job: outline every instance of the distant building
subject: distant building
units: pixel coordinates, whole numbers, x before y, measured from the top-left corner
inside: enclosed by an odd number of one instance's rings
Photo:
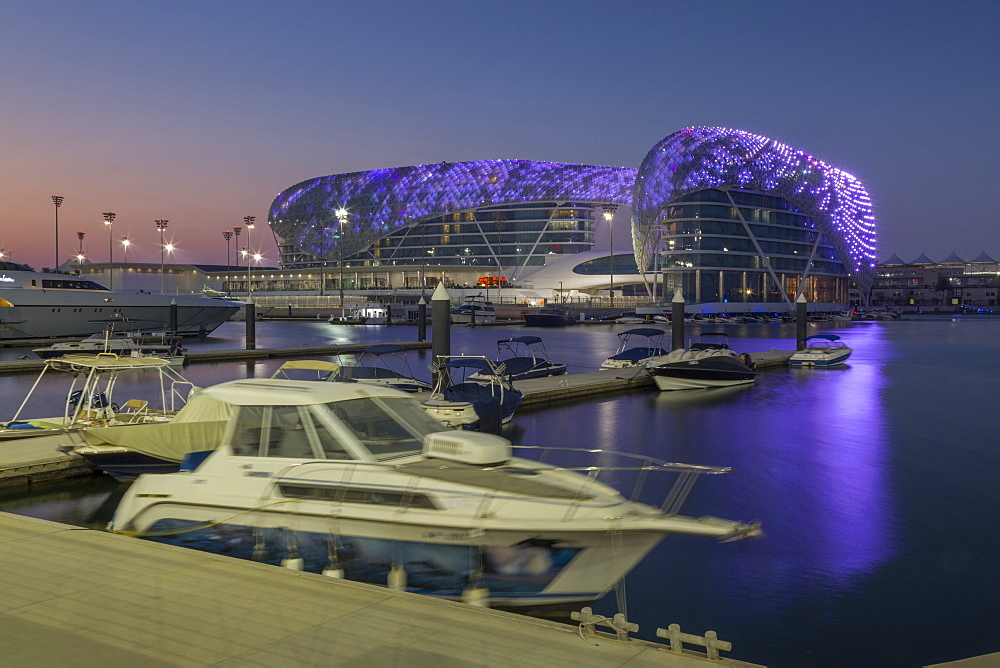
[[[875,263],[875,222],[868,193],[857,179],[813,157],[767,138],[737,130],[696,127],[678,131],[655,145],[637,169],[513,160],[495,160],[410,166],[321,177],[298,183],[279,194],[270,207],[269,223],[278,240],[283,271],[309,271],[320,291],[353,287],[348,281],[365,275],[374,287],[392,287],[406,267],[416,268],[417,287],[431,287],[450,273],[476,285],[475,272],[502,277],[508,285],[554,290],[559,281],[550,269],[533,278],[560,258],[592,250],[596,225],[613,217],[617,207],[632,207],[632,229],[620,231],[616,239],[630,241],[630,251],[591,257],[585,265],[570,261],[558,265],[578,267],[562,279],[564,286],[587,274],[590,294],[611,290],[668,299],[680,287],[688,302],[712,304],[715,310],[788,310],[799,293],[832,309],[868,300]]]
[[[953,253],[947,258],[937,263],[924,254],[908,263],[894,255],[876,267],[872,297],[872,306],[907,312],[941,312],[945,313],[969,311],[997,312],[1000,283],[1000,263],[984,252],[972,260],[965,260]]]

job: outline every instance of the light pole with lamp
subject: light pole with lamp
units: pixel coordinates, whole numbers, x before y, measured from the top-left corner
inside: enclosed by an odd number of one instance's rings
[[[342,207],[335,212],[339,224],[338,233],[336,236],[337,242],[339,259],[338,263],[339,269],[339,292],[341,311],[341,316],[345,317],[344,298],[343,271],[343,228],[348,216],[348,210]]]
[[[617,209],[617,205],[613,204],[603,204],[603,216],[607,222],[609,227],[610,263],[610,286],[609,295],[611,308],[614,308],[614,255],[613,232],[613,218]]]
[[[246,225],[247,235],[247,274],[248,278],[247,293],[249,299],[251,292],[252,277],[251,260],[253,254],[251,242],[251,232],[255,227],[255,216],[245,216],[244,221]]]
[[[59,262],[59,247],[58,211],[64,200],[64,196],[54,195],[51,197],[55,207],[55,263],[53,267],[54,272],[58,270]]]
[[[230,242],[234,234],[232,230],[227,230],[222,233],[222,237],[226,240],[227,244],[227,261],[226,266],[229,267],[230,265]]]
[[[167,227],[169,220],[161,220],[154,221],[158,230],[160,239],[160,252],[161,260],[160,264],[161,282],[161,294],[164,294],[164,252],[163,233]]]
[[[85,232],[79,231],[77,235],[79,242],[79,249],[77,255],[77,263],[81,264],[85,258],[83,247],[83,241],[85,236]],[[79,267],[77,271],[79,274]]]
[[[131,243],[128,237],[126,236],[121,238],[121,243],[123,247],[123,254],[124,260],[123,260],[127,265],[127,252],[129,247]]]
[[[109,235],[109,266],[108,270],[109,274],[109,288],[113,289],[113,270],[111,266],[113,262],[113,254],[112,225],[116,214],[113,212],[106,212],[102,214],[104,218],[104,223],[107,227]]]

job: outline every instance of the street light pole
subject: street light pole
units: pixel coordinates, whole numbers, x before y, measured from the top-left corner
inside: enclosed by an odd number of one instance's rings
[[[113,270],[111,266],[113,263],[113,253],[112,224],[116,215],[114,212],[106,212],[102,214],[104,218],[104,223],[107,227],[109,235],[109,266],[108,270],[109,276],[109,288],[113,289]]]
[[[55,206],[55,263],[53,266],[53,271],[57,271],[59,264],[59,247],[58,211],[64,200],[64,196],[52,195],[52,200]]]
[[[77,235],[79,242],[79,250],[77,255],[77,259],[78,265],[82,263],[85,258],[83,247],[83,241],[85,236],[85,232],[79,231]],[[79,274],[79,267],[77,270]]]
[[[255,227],[255,216],[244,216],[244,222],[246,223],[247,235],[247,274],[248,278],[247,293],[249,299],[251,295],[252,274],[251,265],[251,261],[253,254],[251,242],[251,232]]]
[[[337,240],[339,260],[339,291],[341,311],[342,318],[345,316],[344,301],[343,270],[343,228],[348,216],[348,212],[345,208],[341,207],[335,213],[339,223],[338,235],[336,236]]]
[[[163,234],[169,221],[161,219],[154,221],[158,230],[160,239],[160,250],[161,260],[160,264],[161,282],[161,294],[164,294],[164,251]]]
[[[225,230],[222,234],[227,243],[227,261],[226,266],[229,267],[230,265],[230,242],[234,234],[232,230]]]
[[[127,236],[122,237],[121,241],[123,248],[123,255],[124,259],[123,262],[127,265],[127,251],[129,246],[131,242]]]
[[[614,308],[614,254],[613,231],[613,218],[617,209],[617,205],[613,204],[605,204],[603,207],[603,216],[608,224],[610,237],[609,241],[610,247],[610,286],[609,295],[611,308]]]

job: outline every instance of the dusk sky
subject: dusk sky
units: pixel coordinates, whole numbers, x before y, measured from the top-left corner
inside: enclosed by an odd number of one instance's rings
[[[329,174],[426,163],[501,158],[637,167],[648,150],[664,136],[691,124],[738,128],[786,142],[862,179],[875,201],[881,260],[895,252],[907,262],[923,252],[938,261],[954,251],[967,260],[983,251],[1000,260],[1000,215],[994,202],[1000,191],[1000,2],[667,2],[515,1],[511,2],[153,1],[133,2],[0,0],[0,246],[12,259],[40,269],[54,264],[54,194],[66,197],[59,214],[60,263],[76,253],[76,231],[85,231],[84,252],[95,261],[108,261],[109,236],[101,214],[113,210],[114,259],[121,260],[120,237],[130,237],[129,261],[159,262],[157,219],[170,220],[165,238],[177,244],[176,262],[226,264],[224,232],[251,214],[258,218],[252,244],[277,265],[276,248],[265,217],[277,192],[305,179]]]

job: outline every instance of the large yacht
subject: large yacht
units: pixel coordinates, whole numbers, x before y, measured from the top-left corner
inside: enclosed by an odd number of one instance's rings
[[[184,335],[207,335],[239,310],[240,304],[222,299],[183,295],[116,292],[94,281],[69,274],[40,273],[25,265],[0,260],[0,340],[58,337],[86,336],[104,331],[114,322],[116,331],[166,329],[170,326],[170,305],[177,304],[176,333]]]

